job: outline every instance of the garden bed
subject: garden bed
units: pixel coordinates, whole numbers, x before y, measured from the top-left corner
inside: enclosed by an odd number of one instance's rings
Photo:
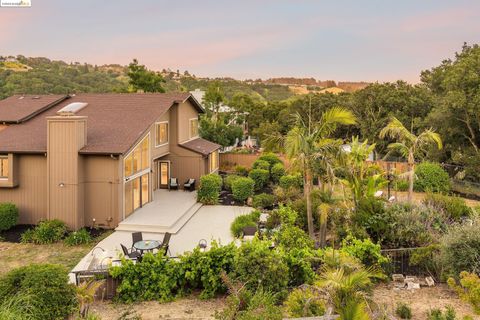
[[[13,227],[8,230],[0,232],[0,241],[15,243],[21,243],[21,236],[25,231],[36,228],[36,225],[20,224]],[[109,231],[108,229],[86,227],[85,229],[87,230],[92,238],[96,238],[100,236]]]

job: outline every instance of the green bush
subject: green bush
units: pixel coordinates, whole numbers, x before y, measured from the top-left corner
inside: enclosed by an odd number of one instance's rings
[[[370,236],[373,241],[379,243],[385,236],[387,231],[390,227],[391,223],[390,216],[386,213],[385,206],[385,202],[381,199],[369,197],[359,199],[357,207],[352,219],[353,225],[358,228],[363,228],[367,234],[362,236],[361,233],[354,235],[357,237],[363,237]]]
[[[256,191],[262,190],[268,184],[269,180],[269,171],[264,169],[252,169],[249,174],[249,176],[255,183],[254,187]]]
[[[57,242],[63,239],[67,231],[66,224],[62,221],[56,219],[39,222],[41,223],[33,229],[28,230],[21,235],[21,241],[24,243],[49,244]]]
[[[277,250],[270,250],[271,241],[261,241],[257,239],[245,243],[238,249],[234,264],[235,266],[235,274],[249,289],[256,290],[260,288],[273,293],[284,293],[288,284],[288,268],[281,255]]]
[[[18,214],[18,209],[15,204],[11,203],[0,203],[0,231],[8,230],[17,224],[18,218],[19,212]]]
[[[278,184],[280,180],[284,175],[285,177],[286,171],[284,165],[281,163],[276,163],[271,169],[271,179],[273,183]]]
[[[234,170],[236,174],[237,175],[244,176],[248,176],[248,173],[249,171],[246,167],[238,165],[236,166],[235,166]]]
[[[255,196],[254,194],[252,203],[253,207],[260,209],[269,208],[267,207],[272,207],[275,201],[275,197],[272,195],[264,193],[256,195]]]
[[[306,248],[313,249],[314,245],[313,240],[309,237],[307,233],[298,227],[290,224],[283,224],[275,235],[275,237],[277,244],[287,250],[296,249],[294,248],[302,249]]]
[[[230,227],[231,232],[233,236],[237,238],[241,237],[244,228],[247,227],[256,227],[258,224],[260,213],[259,211],[255,210],[249,214],[237,216],[232,223]]]
[[[454,309],[450,306],[448,306],[447,308],[446,306],[445,315],[441,310],[437,308],[433,309],[428,312],[427,313],[427,320],[455,320],[456,318],[456,313]]]
[[[325,305],[325,301],[321,298],[319,294],[314,288],[310,287],[302,287],[293,290],[288,296],[284,304],[285,310],[288,316],[297,318],[306,317],[310,317],[321,316],[325,314],[326,309]]]
[[[420,192],[449,192],[451,187],[450,183],[450,179],[448,174],[439,164],[430,162],[424,162],[415,167],[415,174],[416,178],[414,181],[414,190]]]
[[[224,180],[224,186],[226,190],[231,191],[232,191],[232,185],[235,180],[241,177],[242,176],[236,175],[227,175]]]
[[[31,298],[31,306],[35,311],[35,319],[42,320],[56,320],[65,319],[77,309],[78,305],[76,298],[76,291],[74,286],[68,283],[68,271],[63,267],[58,265],[42,264],[33,264],[28,266],[18,268],[9,272],[0,279],[0,304],[9,299],[16,296],[27,295]]]
[[[272,168],[275,164],[280,163],[282,164],[282,162],[279,157],[272,153],[264,153],[257,159],[260,160],[265,161],[269,163],[269,167]]]
[[[396,181],[394,185],[394,189],[398,191],[408,191],[409,187],[409,181],[407,180],[404,179]]]
[[[424,204],[432,207],[438,210],[444,211],[448,217],[458,221],[461,217],[468,217],[473,214],[473,210],[466,204],[464,199],[457,196],[450,196],[439,194],[428,193],[424,200]]]
[[[34,301],[30,295],[24,294],[19,294],[7,298],[0,302],[0,319],[5,320],[31,320],[36,319],[37,310],[34,306]]]
[[[252,168],[253,169],[261,169],[269,171],[270,170],[270,166],[269,162],[262,160],[257,160],[253,163]]]
[[[480,261],[479,257],[480,249],[480,223],[476,221],[471,225],[455,225],[449,228],[448,232],[441,238],[441,254],[443,263],[448,276],[458,276],[462,271],[473,272],[478,272],[480,269]]]
[[[281,225],[291,225],[295,224],[298,218],[298,213],[289,206],[282,205],[277,209],[271,211],[267,220],[267,229],[273,229],[278,227]]]
[[[341,250],[342,251],[358,259],[366,266],[373,266],[380,267],[385,263],[389,262],[389,259],[381,254],[381,247],[379,244],[375,244],[369,239],[360,240],[355,238],[351,236],[349,236],[343,240]]]
[[[200,179],[200,183],[199,188],[197,192],[197,200],[201,203],[208,205],[213,205],[218,203],[221,189],[222,185],[222,179],[219,175],[214,173],[214,174],[203,175]]]
[[[301,248],[294,248],[288,249],[283,246],[278,247],[283,256],[283,260],[286,264],[288,268],[289,287],[296,287],[305,284],[312,284],[317,277],[315,270],[318,270],[321,266],[321,251],[312,249],[309,244]]]
[[[395,313],[400,319],[411,319],[412,317],[412,311],[410,307],[407,304],[403,303],[398,303],[396,308]]]
[[[86,244],[92,242],[92,238],[89,232],[84,228],[80,229],[80,230],[72,232],[65,238],[64,243],[69,246],[72,246]]]
[[[303,179],[301,175],[295,174],[297,175],[286,175],[281,177],[279,181],[279,185],[284,189],[299,189],[303,187]]]
[[[475,313],[480,314],[480,280],[479,276],[475,273],[470,273],[464,271],[460,273],[460,279],[458,285],[454,278],[449,278],[447,282],[450,288],[454,289],[459,295],[461,299],[471,304],[474,309]]]
[[[246,177],[242,177],[237,179],[232,183],[232,190],[233,196],[237,201],[241,201],[243,202],[253,195],[255,183],[253,179]]]
[[[427,246],[418,248],[410,253],[409,258],[409,265],[417,267],[418,273],[433,276],[436,280],[441,280],[443,269],[443,265],[440,256],[440,245],[436,244],[434,244]]]

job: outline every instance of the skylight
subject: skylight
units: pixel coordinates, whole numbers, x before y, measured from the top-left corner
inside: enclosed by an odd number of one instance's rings
[[[88,105],[88,103],[80,102],[75,102],[69,104],[58,111],[57,112],[58,114],[63,115],[74,115],[78,112],[84,108]]]

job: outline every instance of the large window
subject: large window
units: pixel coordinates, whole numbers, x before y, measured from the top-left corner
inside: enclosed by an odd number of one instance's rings
[[[156,132],[155,141],[155,146],[158,147],[168,143],[169,136],[168,135],[168,122],[158,122],[160,123],[156,123],[155,132]]]
[[[127,178],[149,168],[150,167],[149,150],[149,136],[147,136],[136,146],[124,160],[124,177]]]
[[[190,119],[190,139],[198,136],[198,118],[192,118],[194,119]]]
[[[0,178],[5,179],[7,179],[9,176],[9,160],[7,155],[4,155],[0,156]]]
[[[216,171],[219,167],[219,155],[218,151],[211,152],[209,160],[210,172],[212,172]]]

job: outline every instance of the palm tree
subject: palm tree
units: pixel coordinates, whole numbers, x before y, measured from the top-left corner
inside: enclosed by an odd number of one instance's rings
[[[329,137],[336,129],[338,125],[351,125],[356,123],[355,117],[349,110],[338,107],[334,107],[324,112],[318,122],[312,123],[311,111],[308,115],[305,121],[300,114],[296,114],[296,124],[287,134],[284,140],[284,147],[287,158],[291,161],[291,165],[300,169],[304,175],[304,195],[306,199],[308,232],[311,238],[314,239],[314,233],[312,213],[312,206],[311,195],[315,162],[322,161],[327,161],[332,157],[326,157],[326,154],[337,153],[342,141],[338,139],[333,139]]]
[[[80,316],[84,318],[88,315],[90,304],[93,303],[95,295],[97,291],[104,282],[92,280],[85,282],[81,283],[76,289],[76,295],[80,305],[79,313],[80,311]]]
[[[397,118],[393,117],[386,127],[382,129],[379,135],[382,139],[387,138],[394,139],[397,141],[388,145],[388,149],[391,151],[397,151],[401,153],[403,157],[407,158],[407,160],[409,171],[409,181],[408,202],[412,201],[414,178],[414,173],[415,155],[419,152],[425,152],[427,146],[434,144],[440,149],[442,149],[442,141],[440,135],[430,128],[425,130],[418,135],[416,135],[408,130]]]

